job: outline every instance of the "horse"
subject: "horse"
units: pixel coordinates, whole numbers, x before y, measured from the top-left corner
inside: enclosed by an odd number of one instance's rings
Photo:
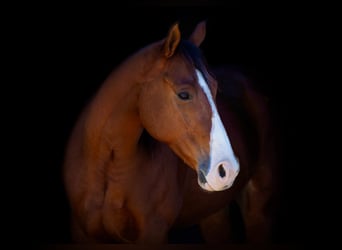
[[[206,21],[198,23],[187,40],[182,37],[178,22],[171,26],[165,38],[144,47],[126,59],[110,73],[78,118],[70,135],[65,151],[63,166],[63,181],[71,212],[70,225],[73,243],[111,243],[164,244],[170,242],[170,232],[198,224],[205,242],[231,242],[229,204],[238,202],[243,219],[246,242],[264,242],[270,239],[273,218],[271,205],[275,195],[275,157],[271,121],[266,99],[242,76],[224,68],[211,70],[200,47],[206,35]]]

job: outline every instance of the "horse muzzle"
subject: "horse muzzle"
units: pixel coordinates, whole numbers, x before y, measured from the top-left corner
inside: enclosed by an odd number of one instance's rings
[[[228,161],[222,161],[217,164],[211,166],[207,164],[206,160],[205,163],[200,165],[198,171],[198,183],[203,190],[210,191],[222,191],[230,188],[233,184],[239,172],[239,164],[237,163],[233,164]]]

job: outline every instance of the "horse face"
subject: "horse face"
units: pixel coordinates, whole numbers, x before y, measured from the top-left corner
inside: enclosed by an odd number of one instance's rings
[[[183,161],[198,173],[198,183],[204,189],[210,191],[217,191],[229,188],[233,183],[239,171],[239,164],[234,154],[227,134],[216,107],[215,100],[217,85],[216,81],[205,71],[197,69],[183,54],[172,51],[174,48],[168,46],[164,60],[162,70],[150,81],[143,84],[141,90],[139,98],[139,111],[142,124],[152,137],[167,144]],[[178,39],[172,38],[171,41],[175,41]]]
[[[233,152],[230,142],[223,124],[217,110],[214,99],[216,92],[216,83],[214,79],[209,76],[206,79],[199,70],[192,67],[180,56],[176,56],[166,64],[168,64],[165,70],[159,77],[143,86],[140,95],[140,118],[146,130],[156,139],[169,145],[172,150],[188,165],[197,171],[198,175],[198,183],[204,189],[210,191],[228,189],[232,184],[239,171],[239,164]],[[205,79],[210,80],[209,84]]]

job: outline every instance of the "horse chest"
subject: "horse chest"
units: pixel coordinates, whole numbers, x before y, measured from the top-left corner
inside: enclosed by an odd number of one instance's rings
[[[160,152],[152,157],[144,157],[134,163],[136,165],[131,171],[124,174],[120,173],[121,177],[113,181],[109,181],[106,192],[103,213],[105,230],[111,234],[122,240],[130,242],[146,242],[159,240],[163,242],[168,230],[176,217],[181,206],[181,193],[177,171],[177,163],[178,159],[171,153]],[[114,170],[111,175],[115,174]]]

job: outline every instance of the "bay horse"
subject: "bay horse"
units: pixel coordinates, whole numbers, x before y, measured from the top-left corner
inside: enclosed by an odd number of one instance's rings
[[[72,237],[74,242],[121,243],[168,243],[169,231],[198,224],[206,242],[229,242],[230,226],[228,208],[231,201],[237,200],[241,208],[247,241],[266,241],[270,236],[272,218],[269,207],[274,195],[274,156],[269,115],[266,103],[261,95],[248,85],[248,81],[223,69],[211,72],[199,47],[206,36],[206,22],[199,22],[188,39],[183,39],[177,22],[171,27],[166,37],[141,49],[121,63],[107,78],[79,117],[71,134],[66,149],[63,170],[65,189],[71,209],[71,221]],[[246,113],[238,116],[239,111]]]

